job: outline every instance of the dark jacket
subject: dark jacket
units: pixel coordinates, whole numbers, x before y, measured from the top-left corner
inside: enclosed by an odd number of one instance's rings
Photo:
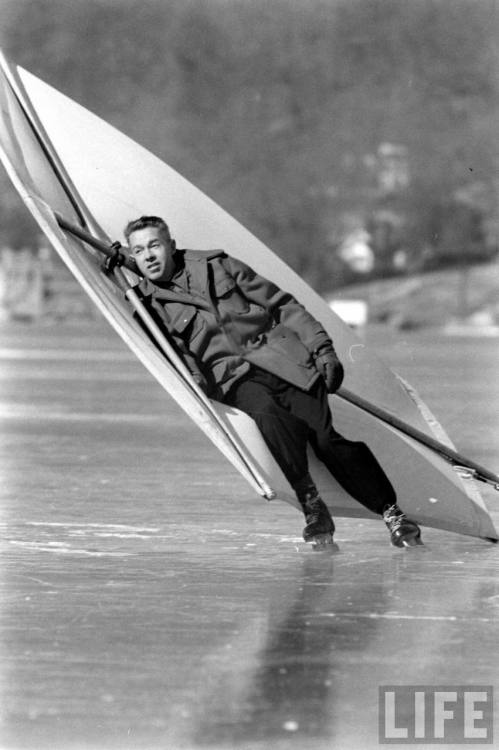
[[[167,288],[161,288],[144,280],[140,286],[143,301],[164,324],[194,377],[207,391],[210,396],[222,398],[236,380],[246,373],[252,364],[277,375],[301,389],[308,390],[319,376],[314,364],[313,352],[331,340],[323,328],[293,297],[253,271],[249,266],[221,251],[208,253],[177,249],[177,271]]]

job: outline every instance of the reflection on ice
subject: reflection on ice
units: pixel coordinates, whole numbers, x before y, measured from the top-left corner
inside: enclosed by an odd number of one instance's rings
[[[394,564],[395,557],[387,553],[372,557],[369,571],[356,564],[351,552],[335,557],[303,555],[288,569],[283,581],[281,565],[275,571],[277,580],[266,601],[265,615],[253,618],[232,643],[231,653],[224,666],[218,661],[212,662],[208,694],[201,690],[195,745],[242,747],[286,746],[322,748],[331,742],[341,748],[377,746],[377,697],[379,685],[404,683],[431,684],[460,684],[485,682],[492,677],[485,663],[480,670],[476,663],[455,662],[455,650],[459,647],[461,659],[478,648],[472,635],[479,627],[493,654],[496,622],[487,606],[487,579],[481,576],[463,598],[463,576],[454,575],[445,558],[430,549],[427,559],[408,555]],[[468,552],[472,563],[483,569],[484,559],[477,544]],[[466,552],[456,542],[454,553]]]

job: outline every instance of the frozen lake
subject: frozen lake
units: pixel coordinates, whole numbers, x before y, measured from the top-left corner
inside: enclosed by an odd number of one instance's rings
[[[39,750],[194,750],[201,748],[321,750],[378,747],[378,688],[383,685],[498,685],[499,545],[425,528],[425,548],[398,551],[390,546],[382,523],[339,518],[336,554],[315,553],[301,541],[302,517],[288,505],[261,501],[102,322],[80,327],[3,324],[0,330],[2,593],[0,642],[2,655],[0,748]],[[419,390],[462,452],[498,473],[499,469],[499,340],[369,331],[366,342]],[[484,488],[484,496],[498,527],[499,493]]]

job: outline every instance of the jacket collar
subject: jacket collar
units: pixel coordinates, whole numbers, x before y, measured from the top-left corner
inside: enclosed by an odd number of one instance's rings
[[[180,262],[177,273],[187,265],[192,284],[191,290],[183,292],[176,286],[172,284],[165,287],[160,287],[144,277],[139,284],[140,291],[144,298],[152,298],[162,303],[173,302],[178,302],[208,309],[211,309],[210,301],[208,278],[208,265],[206,259],[197,258],[190,263],[190,258],[185,258],[185,250],[177,250]]]

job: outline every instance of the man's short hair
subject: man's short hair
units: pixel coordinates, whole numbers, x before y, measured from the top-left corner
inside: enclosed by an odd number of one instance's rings
[[[157,227],[163,232],[165,232],[168,238],[171,239],[170,231],[168,226],[162,218],[155,216],[142,216],[139,218],[131,221],[125,226],[124,235],[128,243],[131,234],[135,231],[141,230],[150,227]]]

